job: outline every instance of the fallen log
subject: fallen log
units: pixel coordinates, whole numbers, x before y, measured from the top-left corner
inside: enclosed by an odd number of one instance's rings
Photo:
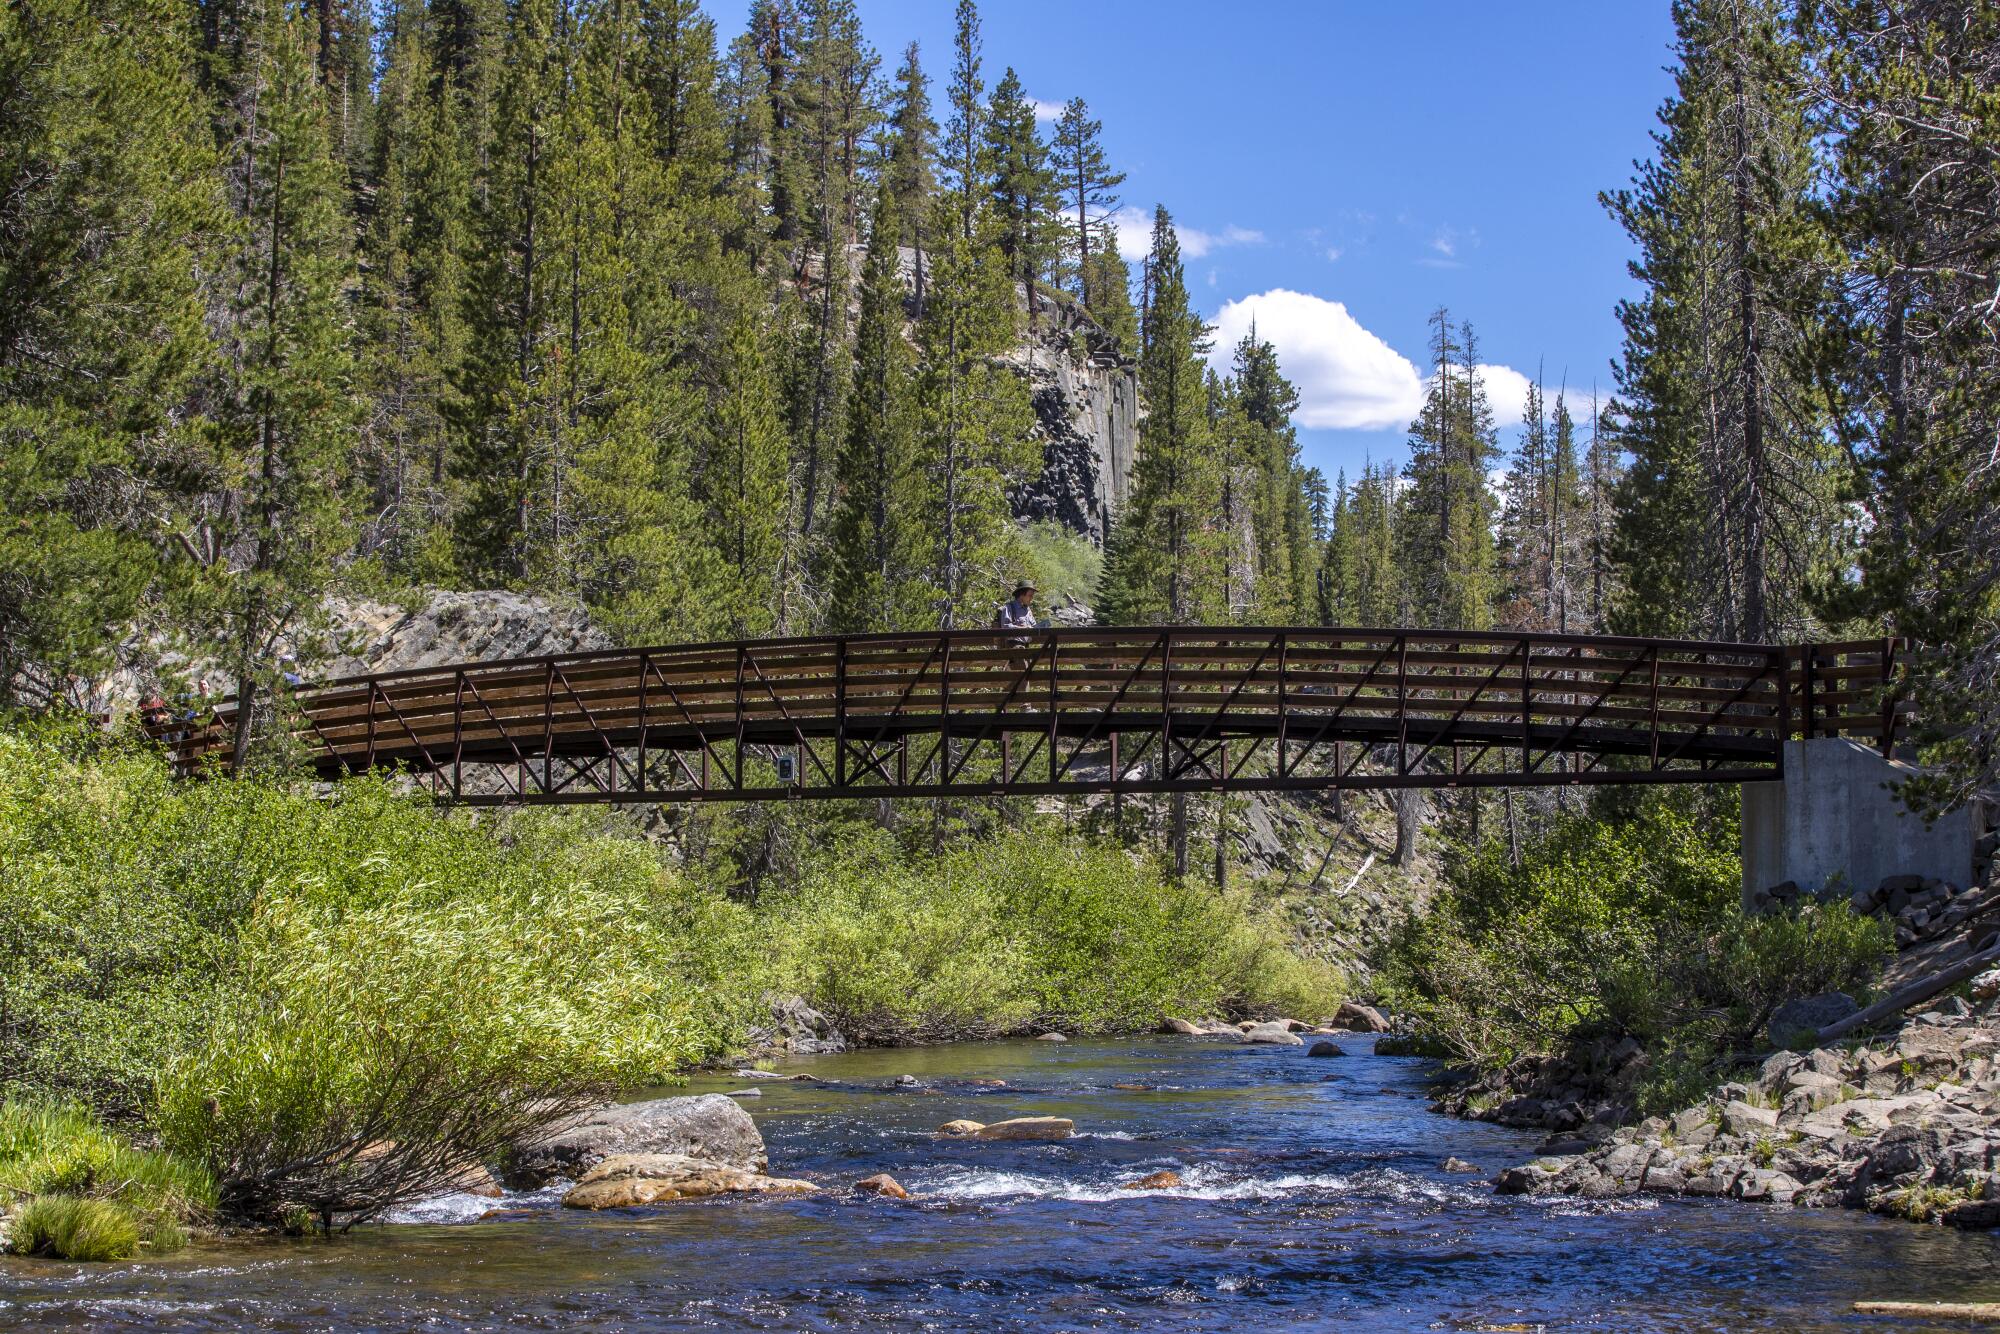
[[[1983,1322],[2000,1322],[2000,1303],[1940,1303],[1905,1301],[1857,1301],[1853,1303],[1854,1313],[1862,1314],[1896,1316],[1937,1320],[1965,1320]]]
[[[1972,955],[1944,969],[1914,981],[1873,1005],[1817,1031],[1815,1038],[1816,1044],[1823,1045],[1897,1014],[1956,984],[2000,963],[2000,944]]]

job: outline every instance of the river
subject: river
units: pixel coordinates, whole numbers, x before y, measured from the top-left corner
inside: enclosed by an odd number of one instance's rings
[[[95,1267],[0,1259],[0,1326],[129,1330],[689,1329],[1188,1330],[1798,1330],[1914,1327],[1848,1315],[1855,1298],[1974,1299],[2000,1297],[2000,1240],[1843,1212],[1793,1211],[1726,1202],[1533,1200],[1495,1197],[1482,1179],[1442,1171],[1452,1154],[1492,1171],[1531,1156],[1533,1136],[1427,1113],[1421,1060],[1373,1056],[1369,1038],[1342,1038],[1348,1057],[1311,1059],[1302,1050],[1151,1037],[1067,1043],[1002,1043],[854,1053],[791,1062],[825,1082],[762,1083],[748,1105],[767,1139],[773,1172],[838,1186],[818,1198],[699,1200],[641,1214],[589,1215],[556,1208],[553,1192],[509,1201],[445,1199],[339,1239],[203,1243],[163,1262]],[[989,1144],[942,1140],[930,1132],[948,1119],[1071,1116],[1080,1133],[1062,1144]],[[845,1186],[887,1170],[919,1197],[907,1203],[860,1196]],[[1167,1167],[1183,1175],[1182,1189],[1134,1193],[1119,1184]],[[684,1092],[741,1088],[742,1079],[699,1078]]]

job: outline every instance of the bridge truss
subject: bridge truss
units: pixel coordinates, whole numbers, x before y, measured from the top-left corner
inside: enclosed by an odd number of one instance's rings
[[[1897,646],[1888,639],[1786,647],[1596,636],[1295,628],[1166,628],[948,632],[759,640],[598,652],[377,673],[295,690],[278,714],[321,776],[398,767],[422,778],[441,799],[469,805],[710,801],[1748,781],[1780,776],[1785,738],[1846,735],[1888,748],[1904,727],[1890,684]],[[194,773],[227,757],[238,719],[226,703],[213,720],[171,742],[182,770]]]

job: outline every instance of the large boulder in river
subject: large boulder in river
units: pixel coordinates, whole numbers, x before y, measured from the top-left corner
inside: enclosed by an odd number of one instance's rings
[[[759,1172],[768,1164],[764,1143],[751,1117],[737,1102],[720,1093],[605,1106],[559,1123],[546,1133],[515,1146],[506,1165],[505,1180],[515,1189],[530,1189],[559,1177],[579,1179],[598,1163],[616,1155],[655,1154],[683,1155]]]
[[[1243,1032],[1242,1040],[1247,1043],[1263,1043],[1267,1044],[1300,1046],[1304,1045],[1303,1040],[1282,1023],[1254,1024]]]
[[[563,1198],[564,1207],[590,1210],[644,1206],[662,1202],[731,1193],[807,1194],[819,1188],[811,1182],[772,1177],[735,1165],[679,1154],[617,1154],[594,1165]]]
[[[1373,1007],[1355,1002],[1342,1002],[1330,1026],[1358,1032],[1382,1033],[1389,1031],[1390,1025],[1384,1016]]]

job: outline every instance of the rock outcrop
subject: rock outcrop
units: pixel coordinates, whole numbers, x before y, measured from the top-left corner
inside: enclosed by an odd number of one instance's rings
[[[771,1017],[769,1025],[752,1025],[747,1032],[746,1050],[748,1054],[778,1053],[797,1055],[831,1054],[847,1051],[849,1044],[832,1020],[797,995],[772,992],[762,997]]]
[[[501,590],[459,591],[432,591],[420,607],[409,609],[367,599],[336,597],[327,602],[335,655],[316,672],[324,678],[497,658],[519,658],[611,648],[614,643],[578,609],[559,607],[542,598]]]
[[[502,1174],[508,1185],[518,1189],[534,1188],[560,1177],[582,1179],[598,1163],[620,1155],[680,1155],[758,1172],[768,1165],[764,1142],[749,1114],[727,1095],[709,1094],[607,1106],[583,1113],[514,1148]]]
[[[1027,380],[1043,452],[1043,471],[1038,478],[1015,489],[1010,497],[1017,520],[1057,522],[1102,546],[1111,516],[1128,498],[1136,461],[1141,413],[1136,366],[1104,348],[1103,335],[1073,303],[1038,292],[1036,331],[1028,334],[1003,360]]]
[[[2000,1227],[2000,1004],[1989,1000],[1975,1009],[1957,997],[1907,1023],[1899,1032],[1864,1045],[1775,1052],[1745,1079],[1722,1085],[1701,1103],[1621,1129],[1596,1128],[1576,1149],[1502,1171],[1494,1181],[1499,1193],[1607,1198],[1638,1193],[1708,1195],[1777,1204],[1856,1207],[1896,1216],[1974,1228]]]

